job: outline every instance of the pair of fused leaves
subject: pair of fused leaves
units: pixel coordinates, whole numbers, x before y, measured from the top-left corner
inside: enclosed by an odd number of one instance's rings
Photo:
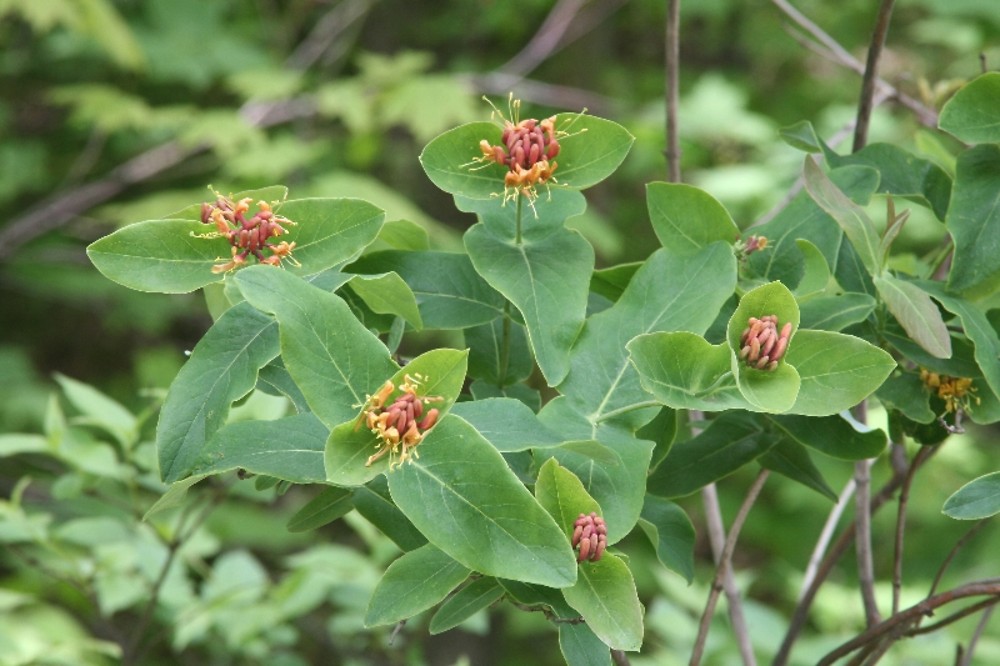
[[[654,333],[637,337],[628,344],[632,362],[641,377],[643,387],[659,401],[670,407],[711,411],[738,409],[761,412],[825,416],[837,413],[858,403],[877,389],[896,365],[887,353],[859,338],[829,331],[799,330],[799,308],[792,293],[779,281],[755,288],[744,296],[728,324],[726,342],[713,345],[700,336],[689,332]],[[749,318],[777,314],[779,324],[792,323],[793,332],[784,358],[773,372],[749,368],[739,357],[740,338]]]
[[[561,600],[557,595],[551,603],[570,617],[581,615],[589,629],[604,645],[617,649],[636,650],[641,646],[643,629],[642,609],[630,571],[621,559],[608,551],[598,562],[585,562],[577,566],[568,547],[574,521],[580,513],[600,512],[600,507],[575,475],[551,459],[541,467],[535,487],[536,506],[543,507],[541,517],[534,511],[524,515],[518,532],[524,537],[531,533],[551,532],[558,536],[558,551],[569,555],[569,571],[553,571],[542,580],[529,580],[524,571],[514,576],[509,575],[526,566],[529,571],[539,571],[537,561],[546,557],[550,545],[545,538],[528,549],[510,539],[506,531],[512,524],[491,523],[481,519],[484,540],[477,543],[484,552],[479,555],[463,553],[460,560],[452,542],[456,536],[465,539],[469,534],[454,535],[440,544],[435,542],[406,553],[392,564],[374,591],[366,616],[368,626],[392,623],[408,618],[441,602],[474,571],[485,575],[457,591],[439,610],[431,622],[432,631],[446,629],[505,595],[512,579],[526,583],[561,588]],[[397,490],[409,474],[425,475],[440,469],[437,453],[429,448],[412,470],[405,468],[389,476],[390,488],[397,499]],[[477,432],[461,420],[453,416],[443,424],[450,438]],[[427,471],[420,468],[431,454],[436,458]],[[464,442],[449,439],[434,443],[453,446]],[[511,512],[523,507],[510,506]],[[478,560],[471,566],[469,559]]]

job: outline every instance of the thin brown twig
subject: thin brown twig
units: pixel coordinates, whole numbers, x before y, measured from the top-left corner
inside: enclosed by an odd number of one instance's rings
[[[881,55],[887,36],[895,0],[881,0],[875,26],[868,52],[863,78],[853,145],[853,152],[859,151],[866,145],[870,118],[873,108],[873,102],[878,74],[878,68]]]
[[[979,521],[968,530],[955,544],[946,556],[935,575],[928,596],[934,595],[947,569],[954,558],[964,545],[981,529],[986,525],[986,519]]]
[[[895,615],[899,609],[902,585],[902,563],[907,506],[911,487],[915,473],[920,463],[909,465],[900,492],[898,503],[894,545],[892,593],[892,614]],[[915,456],[915,460],[927,457],[928,447],[920,447]],[[893,443],[893,447],[902,446],[901,444]]]
[[[590,0],[559,0],[548,14],[539,28],[525,46],[513,57],[498,70],[516,76],[522,76],[534,70],[558,49],[569,27],[582,8]]]
[[[905,632],[905,636],[915,636],[934,632],[957,621],[981,611],[990,609],[998,603],[1000,603],[1000,597],[991,597],[966,607],[932,624],[924,626],[915,626]]]
[[[1000,596],[1000,579],[987,579],[964,585],[928,598],[871,627],[827,654],[818,662],[816,666],[828,666],[837,660],[874,641],[879,640],[893,631],[911,625],[920,617],[932,614],[935,609],[957,600],[974,596]]]
[[[871,460],[863,460],[855,463],[855,480],[856,484],[855,501],[856,508],[855,531],[855,546],[859,580],[859,586],[864,607],[867,627],[877,624],[881,619],[874,593],[874,581],[871,524],[870,479]]]
[[[972,657],[979,640],[991,618],[992,614],[996,609],[995,603],[985,610],[970,639],[967,649],[966,649],[959,666],[971,666],[972,662]]]
[[[681,151],[678,130],[679,66],[679,20],[680,0],[668,0],[665,34],[666,117],[666,143],[665,154],[667,162],[668,182],[681,183]]]
[[[689,666],[697,666],[702,658],[711,622],[720,593],[725,589],[725,580],[732,575],[731,560],[740,533],[749,512],[758,497],[769,474],[769,470],[762,469],[748,491],[728,533],[721,551],[717,557],[717,569],[700,623]],[[749,635],[739,636],[744,664],[756,664],[749,638]],[[734,622],[734,632],[736,627]]]
[[[616,666],[630,666],[630,662],[626,653],[622,650],[615,649],[611,649],[611,657],[615,665]]]

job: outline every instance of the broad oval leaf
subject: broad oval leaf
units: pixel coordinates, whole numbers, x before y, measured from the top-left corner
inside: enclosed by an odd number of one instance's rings
[[[855,405],[873,393],[885,380],[896,366],[895,360],[885,351],[857,337],[828,331],[800,330],[786,352],[786,362],[798,371],[801,383],[797,398],[789,412],[809,416],[824,416],[836,414]]]
[[[157,427],[157,443],[160,472],[164,482],[174,482],[187,475],[211,437],[225,424],[231,404],[251,391],[256,383],[258,371],[279,353],[277,324],[272,318],[256,310],[247,303],[241,303],[227,310],[201,339],[171,385],[161,411]]]
[[[994,292],[1000,285],[1000,231],[1000,190],[997,186],[997,174],[1000,170],[1000,144],[979,145],[959,154],[952,202],[946,218],[946,225],[955,243],[954,257],[948,280],[948,289],[973,298],[982,297]]]
[[[540,467],[535,486],[535,495],[539,502],[564,530],[568,537],[572,536],[575,522],[581,514],[595,513],[603,518],[600,506],[587,492],[579,478],[570,471],[559,465],[555,458],[550,458]]]
[[[980,477],[966,484],[947,499],[942,510],[944,514],[952,518],[963,520],[977,520],[992,516],[1000,512],[1000,472],[994,472]]]
[[[643,641],[643,608],[639,601],[633,577],[627,565],[615,555],[606,552],[602,558],[595,562],[587,561],[580,563],[578,580],[574,586],[564,589],[563,594],[568,604],[582,615],[588,627],[606,644],[615,650],[638,651]]]
[[[646,185],[647,203],[651,224],[662,246],[677,249],[699,250],[716,241],[732,243],[739,237],[739,230],[728,211],[710,194],[694,186],[678,183],[654,182]]]
[[[281,238],[295,244],[293,256],[300,266],[288,265],[290,271],[302,275],[310,275],[348,262],[360,255],[363,250],[375,240],[384,222],[385,212],[373,205],[361,199],[339,198],[290,199],[276,208],[276,212],[295,223],[287,227],[288,233]]]
[[[466,567],[484,574],[554,587],[567,587],[576,581],[576,563],[568,539],[558,525],[530,494],[509,468],[499,452],[470,425],[457,416],[449,415],[433,429],[419,446],[420,456],[388,474],[389,488],[396,505],[432,543]]]
[[[957,92],[943,107],[939,119],[939,127],[966,143],[1000,143],[1000,76],[1000,72],[987,72],[967,84]]]
[[[405,553],[390,565],[374,590],[365,615],[364,624],[369,627],[395,623],[413,616],[439,603],[457,586],[469,576],[469,570],[432,545],[428,544]]]

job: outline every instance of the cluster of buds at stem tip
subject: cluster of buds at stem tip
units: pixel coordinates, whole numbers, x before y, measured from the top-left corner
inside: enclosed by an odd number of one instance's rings
[[[522,193],[532,202],[537,197],[536,185],[545,185],[549,180],[556,181],[553,175],[559,164],[554,160],[560,151],[559,139],[569,135],[556,129],[556,115],[543,120],[532,119],[518,120],[520,101],[510,97],[510,112],[512,120],[505,119],[500,144],[494,145],[484,138],[480,143],[481,156],[476,161],[487,164],[496,163],[508,169],[504,177],[505,199],[515,198]],[[504,115],[494,108],[497,114]]]
[[[589,515],[581,513],[574,523],[574,530],[571,542],[573,549],[578,551],[577,562],[588,560],[596,562],[602,557],[607,545],[607,528],[604,520],[592,511]]]
[[[768,248],[768,239],[764,236],[752,235],[744,241],[737,241],[734,246],[734,249],[738,259],[742,261],[754,253]]]
[[[299,265],[291,255],[296,242],[275,241],[275,239],[288,232],[284,225],[295,225],[291,220],[275,214],[267,202],[261,201],[256,202],[257,210],[250,216],[251,198],[244,198],[237,202],[216,192],[216,201],[212,203],[203,203],[201,207],[201,222],[215,226],[216,231],[204,234],[192,234],[200,238],[226,238],[231,245],[231,258],[228,262],[212,266],[212,273],[224,273],[242,267],[252,255],[259,263],[280,266],[283,259],[287,259],[294,264]]]
[[[427,403],[441,401],[441,396],[418,396],[417,391],[424,378],[416,374],[404,376],[404,382],[398,388],[401,393],[390,403],[390,397],[397,392],[397,388],[389,379],[375,395],[367,398],[355,429],[360,426],[361,420],[376,435],[378,451],[367,459],[366,467],[388,454],[392,457],[398,454],[398,461],[390,464],[390,468],[400,465],[412,457],[418,457],[415,447],[421,442],[427,431],[436,424],[440,411],[435,408],[427,409]]]
[[[960,410],[964,412],[972,412],[971,405],[973,399],[977,405],[980,401],[979,397],[975,396],[976,389],[971,378],[954,377],[930,371],[922,368],[920,374],[922,381],[927,388],[936,392],[937,396],[944,401],[946,413],[955,413]]]
[[[773,371],[786,352],[792,330],[792,323],[785,323],[779,333],[777,327],[778,321],[776,315],[767,315],[760,318],[750,317],[748,321],[748,326],[741,335],[739,356],[745,361],[747,365],[758,370]]]

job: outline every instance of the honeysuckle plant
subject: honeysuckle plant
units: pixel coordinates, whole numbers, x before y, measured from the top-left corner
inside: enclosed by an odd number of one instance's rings
[[[464,252],[439,252],[368,202],[354,199],[293,199],[281,187],[212,196],[167,218],[130,225],[92,244],[88,255],[104,275],[133,289],[171,293],[203,289],[214,320],[170,388],[160,413],[157,440],[160,475],[180,490],[207,476],[237,470],[287,484],[319,484],[328,488],[301,511],[317,526],[356,510],[403,550],[374,591],[365,620],[369,627],[396,623],[435,607],[431,632],[451,629],[482,608],[505,601],[550,617],[568,663],[608,663],[609,651],[635,651],[643,644],[643,611],[622,539],[633,533],[646,535],[664,566],[691,581],[695,530],[676,500],[751,464],[773,470],[832,499],[836,496],[813,461],[817,455],[852,461],[876,457],[905,435],[934,446],[966,418],[981,424],[1000,420],[1000,336],[990,310],[1000,290],[1000,206],[1000,123],[989,123],[1000,75],[987,74],[958,92],[941,117],[942,128],[970,144],[952,168],[880,143],[845,157],[827,147],[806,122],[783,132],[790,144],[805,150],[805,190],[769,223],[741,230],[723,206],[706,192],[686,184],[650,183],[645,192],[657,247],[640,262],[598,269],[592,244],[565,223],[586,210],[585,189],[609,177],[625,158],[634,139],[623,126],[582,112],[525,118],[516,102],[502,118],[459,126],[429,142],[419,159],[430,180],[479,220],[464,232]],[[954,242],[954,252],[904,268],[893,261],[892,244],[906,220],[902,201],[925,207],[941,219]],[[288,397],[289,415],[273,420],[226,422],[231,406],[254,390]],[[949,514],[968,519],[1000,510],[995,494],[984,502],[974,482],[949,501]],[[889,430],[862,424],[849,411],[865,401],[885,406]],[[426,331],[450,331],[457,348],[426,348]],[[875,196],[889,203],[885,230],[868,217]],[[997,487],[996,475],[980,480],[979,491]]]

